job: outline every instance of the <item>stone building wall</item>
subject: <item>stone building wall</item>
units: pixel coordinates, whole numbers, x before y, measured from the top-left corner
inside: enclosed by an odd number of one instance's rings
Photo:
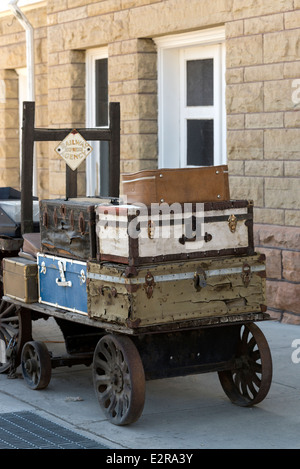
[[[255,202],[255,244],[267,257],[267,288],[268,304],[274,316],[288,322],[300,322],[300,179],[300,103],[297,92],[299,72],[300,2],[275,2],[272,8],[268,8],[268,2],[263,2],[262,8],[252,17],[248,17],[249,9],[241,7],[234,20],[227,24],[227,39],[226,43],[227,63],[227,142],[232,194],[238,198],[252,198]]]
[[[157,167],[158,145],[157,53],[154,38],[164,35],[195,31],[225,24],[226,70],[227,152],[232,198],[249,198],[254,200],[255,232],[256,245],[267,255],[268,286],[268,304],[274,316],[287,322],[300,322],[300,192],[300,83],[300,0],[77,0],[44,0],[26,11],[35,28],[36,72],[36,125],[50,127],[85,127],[85,51],[92,48],[108,46],[109,100],[121,102],[121,172]],[[19,186],[18,152],[17,77],[15,70],[25,66],[25,34],[17,21],[7,14],[0,17],[0,80],[2,92],[0,96],[0,185]],[[38,185],[40,198],[64,196],[64,164],[53,152],[53,143],[38,145]],[[84,165],[79,174],[79,193],[85,194]]]

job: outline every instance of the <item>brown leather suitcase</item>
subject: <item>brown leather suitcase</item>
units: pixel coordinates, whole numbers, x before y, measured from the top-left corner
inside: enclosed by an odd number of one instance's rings
[[[142,203],[146,205],[153,203],[160,203],[164,202],[170,204],[178,202],[180,203],[199,202],[209,202],[230,200],[230,195],[228,177],[228,168],[226,165],[214,166],[194,168],[145,170],[134,173],[129,173],[121,175],[121,196],[127,196],[127,203]]]

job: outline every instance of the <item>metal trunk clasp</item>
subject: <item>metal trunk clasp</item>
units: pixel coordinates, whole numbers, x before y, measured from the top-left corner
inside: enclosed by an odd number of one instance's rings
[[[66,281],[64,271],[65,271],[65,267],[62,261],[58,261],[59,272],[60,274],[60,280],[58,277],[56,280],[56,284],[59,286],[68,287],[72,287],[72,282],[70,281]]]
[[[251,268],[249,264],[245,263],[242,268],[242,274],[241,274],[243,282],[247,288],[250,282],[251,276]]]
[[[228,223],[230,231],[233,233],[236,231],[237,221],[237,219],[235,215],[233,214],[231,214],[228,219]]]
[[[150,271],[148,272],[145,277],[145,282],[144,286],[146,293],[148,299],[150,299],[152,297],[153,291],[155,284],[154,278]]]
[[[207,286],[206,279],[206,275],[204,270],[200,268],[194,273],[194,280],[193,278],[194,284],[194,286],[197,291],[200,291],[200,289],[205,287]]]

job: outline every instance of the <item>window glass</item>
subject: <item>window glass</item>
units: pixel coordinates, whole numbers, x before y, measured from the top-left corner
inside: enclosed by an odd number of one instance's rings
[[[214,104],[213,87],[213,59],[205,59],[201,60],[188,60],[187,63],[187,106],[211,106]]]
[[[214,133],[213,128],[214,120],[192,120],[188,119],[187,122],[187,165],[200,166],[209,166],[214,164]]]
[[[95,78],[96,82],[95,89],[95,97],[96,101],[95,114],[95,123],[97,127],[106,126],[108,125],[108,72],[107,70],[108,62],[106,58],[95,60]]]

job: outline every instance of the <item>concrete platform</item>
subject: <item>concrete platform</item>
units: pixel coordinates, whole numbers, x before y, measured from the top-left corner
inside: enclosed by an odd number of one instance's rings
[[[114,426],[105,419],[98,404],[93,388],[91,367],[79,366],[59,368],[52,370],[52,377],[49,385],[45,390],[35,391],[27,388],[19,367],[17,371],[17,379],[8,379],[6,375],[0,375],[0,414],[15,412],[30,411],[91,439],[100,444],[112,449],[277,449],[300,449],[299,431],[300,427],[300,362],[300,327],[269,321],[258,324],[267,338],[273,358],[273,382],[268,396],[257,407],[245,408],[237,407],[230,402],[221,387],[216,372],[199,375],[146,382],[146,399],[144,411],[140,419],[134,425],[123,427]],[[34,340],[44,340],[50,350],[57,354],[64,349],[63,339],[55,322],[51,317],[48,321],[40,320],[33,323]]]

